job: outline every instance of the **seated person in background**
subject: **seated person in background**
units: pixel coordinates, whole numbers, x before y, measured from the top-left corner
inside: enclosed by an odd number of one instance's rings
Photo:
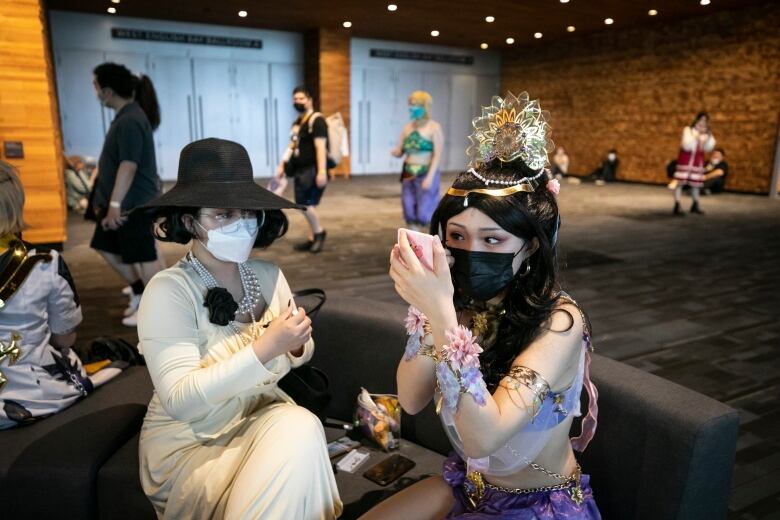
[[[559,211],[556,196],[561,185],[546,172],[547,155],[544,144],[537,140],[531,148],[521,136],[510,147],[499,137],[518,134],[511,113],[522,121],[535,120],[524,129],[534,136],[545,136],[550,130],[545,120],[539,117],[539,105],[524,93],[519,97],[493,98],[494,106],[474,122],[472,168],[460,174],[439,204],[431,223],[431,230],[441,230],[442,238],[433,240],[433,271],[422,266],[403,232],[390,255],[390,273],[399,295],[411,305],[405,325],[410,337],[397,370],[398,396],[404,411],[416,415],[434,399],[445,431],[456,451],[444,463],[442,476],[430,477],[407,488],[370,510],[363,519],[506,519],[591,520],[601,518],[586,475],[582,474],[573,450],[583,451],[596,431],[596,391],[589,379],[590,333],[585,315],[578,305],[560,289],[556,264]],[[569,438],[573,418],[580,415],[580,397],[583,387],[588,391],[590,404],[579,438]]]
[[[13,166],[0,160],[0,430],[33,422],[56,413],[70,406],[89,393],[96,387],[120,373],[126,365],[118,362],[88,377],[79,358],[71,348],[76,340],[76,328],[83,318],[73,280],[63,259],[57,252],[34,247],[21,241],[20,236],[24,226],[23,217],[24,191]]]
[[[614,182],[617,176],[617,172],[619,165],[619,160],[617,157],[617,152],[614,148],[609,150],[606,158],[599,167],[597,167],[589,176],[595,180],[595,184],[601,186],[608,182]]]
[[[569,166],[569,157],[564,147],[562,146],[557,146],[552,159],[551,171],[553,176],[557,179],[561,180],[567,174]]]
[[[83,159],[79,155],[74,155],[69,157],[64,157],[64,177],[65,181],[67,205],[70,210],[83,214],[87,209],[89,195],[92,188],[92,179]]]
[[[705,168],[706,172],[704,178],[704,194],[712,194],[724,192],[726,182],[729,172],[729,166],[725,159],[725,150],[719,147],[714,149],[710,156],[709,161]]]
[[[143,424],[139,445],[141,485],[161,519],[333,519],[342,509],[321,423],[311,412],[297,405],[276,385],[290,370],[308,361],[313,353],[311,322],[302,308],[294,308],[290,288],[278,265],[250,257],[253,247],[267,247],[286,232],[289,223],[281,210],[301,208],[254,183],[248,152],[238,143],[216,139],[205,139],[188,144],[181,152],[177,184],[167,193],[146,205],[158,218],[157,238],[164,241],[190,245],[190,251],[175,265],[154,275],[142,296],[138,319],[139,347],[145,357],[155,390]]]

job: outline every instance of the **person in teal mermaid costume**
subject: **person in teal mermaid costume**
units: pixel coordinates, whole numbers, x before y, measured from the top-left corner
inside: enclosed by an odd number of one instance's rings
[[[402,186],[402,206],[405,220],[409,228],[426,231],[439,199],[440,172],[439,168],[444,139],[441,125],[430,117],[432,98],[430,94],[424,91],[414,91],[409,98],[409,109],[411,121],[405,125],[400,137],[399,145],[393,149],[392,154],[397,157],[405,157],[401,178]]]

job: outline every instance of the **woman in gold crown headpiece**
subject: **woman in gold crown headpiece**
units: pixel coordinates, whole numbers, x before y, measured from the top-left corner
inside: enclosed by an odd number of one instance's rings
[[[429,478],[405,490],[370,511],[364,518],[493,518],[600,519],[587,474],[583,475],[572,450],[583,451],[596,430],[596,392],[589,378],[590,334],[587,319],[576,303],[558,288],[557,239],[560,222],[556,197],[560,186],[545,169],[551,144],[545,112],[525,94],[495,98],[475,121],[469,152],[473,167],[459,175],[432,215],[431,232],[439,234],[434,246],[434,270],[425,269],[414,255],[404,234],[392,251],[390,273],[399,295],[411,305],[405,325],[410,336],[397,376],[399,398],[405,411],[415,415],[433,399],[455,451],[445,462],[442,477]],[[573,418],[580,415],[580,393],[584,387],[588,393],[589,405],[580,436],[569,439]]]

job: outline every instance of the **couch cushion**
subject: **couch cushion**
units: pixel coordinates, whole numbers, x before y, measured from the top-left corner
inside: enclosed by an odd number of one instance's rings
[[[705,519],[725,517],[734,460],[738,427],[738,413],[728,406],[698,393],[627,365],[595,354],[592,363],[592,378],[599,391],[599,421],[596,435],[587,450],[580,457],[584,471],[591,474],[595,498],[605,518],[672,519]]]
[[[140,434],[136,434],[109,459],[102,467],[99,472],[97,482],[97,492],[99,516],[101,520],[124,520],[130,518],[136,520],[155,519],[156,515],[153,507],[143,491],[140,483],[138,450]]]
[[[56,415],[27,426],[0,432],[0,502],[9,506],[13,510],[12,518],[44,518],[65,514],[71,518],[94,518],[96,513],[94,486],[98,469],[108,458],[139,430],[152,390],[146,367],[132,367],[116,378],[73,406]]]

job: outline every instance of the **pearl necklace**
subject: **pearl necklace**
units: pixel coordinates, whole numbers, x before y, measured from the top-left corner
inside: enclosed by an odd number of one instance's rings
[[[508,186],[512,186],[520,184],[527,182],[535,181],[546,172],[543,170],[533,176],[529,177],[525,177],[521,179],[517,180],[507,180],[505,181],[489,179],[484,177],[478,173],[475,169],[472,168],[467,171],[488,186],[492,183],[493,184]]]
[[[262,300],[262,294],[259,285],[259,281],[251,268],[245,263],[238,263],[238,269],[244,295],[241,301],[238,305],[238,309],[235,315],[244,314],[248,314],[252,321],[252,333],[249,338],[250,342],[253,338],[256,324],[254,314],[254,309]],[[187,253],[187,259],[201,278],[208,290],[219,286],[216,280],[213,276],[199,260],[190,252]],[[229,326],[235,333],[241,337],[246,337],[241,332],[236,324],[235,320],[229,322]]]

